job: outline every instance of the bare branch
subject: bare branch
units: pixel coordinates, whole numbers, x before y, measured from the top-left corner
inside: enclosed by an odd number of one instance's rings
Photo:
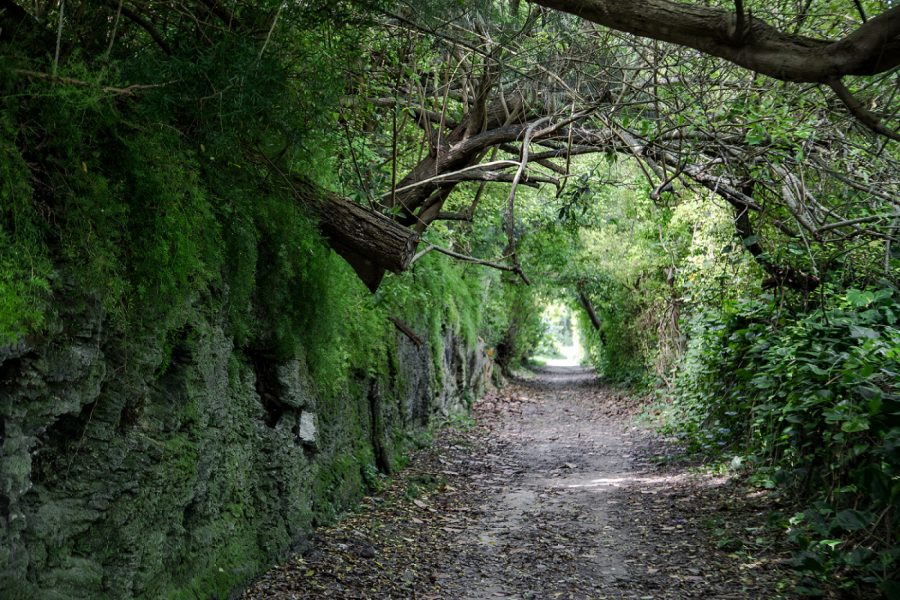
[[[863,105],[859,100],[855,98],[846,86],[842,83],[840,79],[833,79],[828,82],[829,87],[834,90],[836,94],[848,109],[860,122],[873,131],[896,141],[900,141],[900,133],[892,130],[884,126],[876,115],[867,109]]]
[[[406,191],[437,182],[442,182],[446,180],[453,181],[461,181],[472,180],[463,177],[464,174],[482,171],[489,172],[497,168],[504,168],[518,165],[518,161],[504,160],[500,160],[482,164],[478,164],[466,167],[452,172],[439,174],[396,189],[383,195],[382,199],[392,198],[392,194]],[[483,180],[492,180],[486,178]]]
[[[176,81],[171,81],[154,84],[132,84],[124,87],[106,86],[86,81],[64,76],[60,76],[41,72],[19,69],[13,69],[12,73],[26,77],[45,80],[73,85],[81,87],[90,87],[97,88],[106,93],[129,96],[133,96],[135,92],[143,90],[159,88],[170,85]]]
[[[52,76],[54,79],[57,75],[60,56],[62,34],[63,30],[65,2],[64,0],[60,0],[59,9],[58,25],[56,42],[54,60],[52,70]]]
[[[138,13],[123,5],[118,0],[102,0],[104,4],[116,10],[128,19],[143,29],[166,55],[171,55],[172,51],[168,44],[156,28],[146,19]]]
[[[514,203],[517,186],[527,166],[529,152],[530,142],[535,129],[544,122],[549,121],[550,117],[545,117],[530,124],[525,131],[522,147],[522,152],[520,164],[513,179],[507,202],[507,223],[508,251],[513,258],[513,263],[518,265],[515,257],[514,218]]]
[[[530,281],[525,275],[519,265],[508,265],[484,260],[459,253],[431,244],[424,249],[418,252],[410,261],[410,265],[431,251],[435,251],[460,260],[496,269],[515,273],[521,277],[526,284],[530,285]]]

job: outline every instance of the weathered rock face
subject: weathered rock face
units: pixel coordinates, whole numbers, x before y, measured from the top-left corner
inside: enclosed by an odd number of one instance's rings
[[[391,342],[396,347],[391,373],[374,380],[362,378],[347,383],[343,398],[322,399],[302,359],[278,364],[235,348],[220,325],[197,315],[172,348],[106,331],[102,310],[91,304],[72,304],[46,339],[0,348],[0,597],[5,599],[152,598],[220,598],[291,549],[303,545],[311,526],[356,499],[376,472],[390,470],[405,433],[463,406],[477,394],[486,374],[482,347],[465,347],[455,333],[444,334],[444,350],[416,346],[401,336]],[[439,369],[432,358],[443,351]]]
[[[443,378],[437,404],[445,415],[455,412],[466,411],[470,409],[476,394],[491,377],[491,366],[486,355],[485,343],[480,339],[476,341],[474,349],[467,347],[461,336],[452,331],[447,331],[443,337],[443,353],[441,357],[441,371]]]

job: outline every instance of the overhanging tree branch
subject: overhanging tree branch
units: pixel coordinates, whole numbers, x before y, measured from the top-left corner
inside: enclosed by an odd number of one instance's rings
[[[900,6],[896,6],[869,20],[844,38],[835,41],[821,40],[781,31],[755,17],[745,15],[744,34],[734,35],[740,20],[734,12],[711,7],[667,0],[645,0],[638,2],[624,2],[616,0],[533,0],[533,3],[576,15],[601,25],[640,36],[685,46],[719,57],[759,73],[784,81],[827,84],[835,78],[851,75],[872,75],[884,72],[900,65]]]
[[[373,292],[378,289],[386,271],[398,273],[407,269],[414,259],[414,253],[419,241],[418,233],[374,211],[361,206],[306,179],[289,175],[262,152],[258,151],[252,159],[265,165],[282,179],[298,201],[307,207],[319,221],[319,227],[331,247],[348,262],[366,286]]]
[[[170,85],[175,82],[171,81],[153,84],[132,84],[122,87],[110,86],[106,86],[95,83],[64,76],[28,70],[18,69],[13,69],[12,73],[28,78],[46,80],[81,87],[88,87],[100,89],[102,92],[116,95],[131,96],[139,91],[164,87]]]
[[[117,0],[102,0],[102,3],[134,23],[145,31],[153,40],[162,51],[169,57],[172,53],[171,48],[157,29],[153,24],[138,13]]]
[[[430,243],[426,248],[420,251],[414,256],[410,262],[411,265],[431,251],[435,251],[457,259],[462,261],[480,265],[504,271],[512,272],[520,276],[527,285],[532,284],[519,265],[510,265],[488,261],[452,251]]]
[[[404,271],[411,263],[419,238],[416,232],[374,211],[368,209],[305,180],[295,178],[290,182],[296,198],[309,207],[319,220],[321,230],[327,238],[330,246],[348,262],[371,291],[375,291],[379,286],[386,270],[397,273]]]
[[[851,113],[863,124],[873,131],[896,141],[900,141],[900,133],[887,128],[876,115],[867,109],[849,90],[840,79],[832,79],[828,84]]]
[[[597,331],[601,331],[602,327],[602,323],[593,306],[590,300],[584,291],[578,290],[578,299],[580,304],[581,304],[589,318],[593,327]]]

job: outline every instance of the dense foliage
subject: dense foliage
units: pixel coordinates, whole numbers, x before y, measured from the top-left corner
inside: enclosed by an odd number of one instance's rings
[[[754,478],[765,487],[776,488],[806,499],[808,508],[792,517],[786,525],[801,551],[796,558],[797,564],[814,576],[808,587],[809,593],[830,578],[852,589],[854,576],[893,589],[897,571],[897,501],[900,496],[897,443],[900,432],[898,382],[900,378],[900,332],[897,328],[899,306],[893,289],[884,288],[865,292],[850,288],[845,294],[828,298],[831,306],[807,312],[776,306],[773,298],[729,303],[720,310],[696,314],[690,325],[691,339],[675,384],[676,427],[687,440],[705,450],[734,451],[755,468]]]
[[[55,78],[40,75],[51,67],[40,51],[40,37],[30,46],[22,39],[7,47],[0,107],[2,162],[0,333],[4,341],[42,333],[56,293],[73,288],[97,296],[117,327],[136,336],[149,329],[162,338],[177,335],[192,307],[203,301],[207,310],[222,312],[238,345],[284,358],[302,349],[321,372],[321,381],[340,382],[351,364],[359,368],[384,355],[371,345],[383,339],[389,314],[426,327],[440,326],[434,315],[449,311],[471,339],[481,333],[481,296],[489,280],[465,276],[466,268],[437,257],[424,257],[421,268],[370,298],[343,263],[325,245],[310,216],[278,175],[280,167],[334,185],[334,155],[342,152],[333,117],[346,90],[343,67],[359,61],[364,27],[352,21],[352,13],[327,14],[315,6],[285,10],[257,4],[240,7],[234,19],[274,24],[268,38],[209,25],[191,37],[192,23],[170,23],[164,45],[153,47],[137,25],[122,18],[106,52],[92,55],[79,36],[95,24],[91,13],[71,4],[62,34],[64,52]],[[280,28],[271,21],[278,12]]]
[[[190,315],[199,309],[221,320],[240,350],[281,359],[303,355],[333,399],[352,373],[390,369],[385,345],[393,316],[426,333],[436,364],[441,361],[443,322],[472,343],[481,336],[507,371],[526,359],[541,338],[541,305],[554,300],[578,312],[589,360],[608,380],[659,391],[674,431],[694,450],[740,457],[761,483],[789,494],[806,508],[784,524],[798,546],[797,565],[810,573],[809,593],[835,573],[841,586],[878,585],[890,596],[898,589],[900,501],[900,352],[898,270],[898,145],[881,130],[897,125],[896,72],[848,80],[878,127],[821,90],[766,78],[696,52],[588,25],[571,16],[516,2],[234,2],[87,2],[4,2],[0,11],[0,253],[0,345],[51,335],[57,305],[73,297],[95,297],[124,339],[153,339],[168,350],[163,371]],[[412,228],[422,236],[412,265],[370,295],[335,252],[290,184],[299,175]],[[752,13],[793,34],[835,40],[892,3],[875,1],[747,3]]]

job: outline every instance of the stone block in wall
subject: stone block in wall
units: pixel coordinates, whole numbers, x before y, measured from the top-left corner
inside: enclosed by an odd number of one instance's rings
[[[301,413],[296,435],[299,442],[303,445],[311,449],[318,449],[318,431],[316,414],[309,411],[305,411]]]

